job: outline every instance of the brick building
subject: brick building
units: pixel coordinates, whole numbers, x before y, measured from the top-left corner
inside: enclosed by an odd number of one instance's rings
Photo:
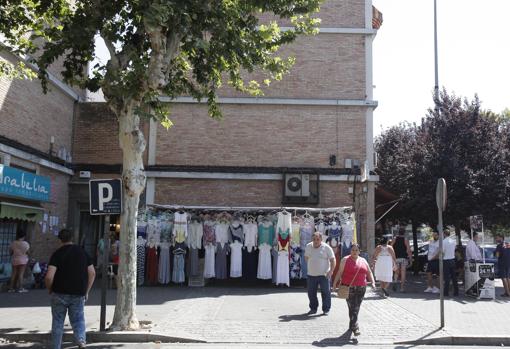
[[[372,43],[381,21],[381,14],[371,6],[371,0],[331,0],[325,2],[319,16],[322,20],[319,35],[299,38],[294,44],[284,48],[282,54],[296,56],[296,64],[283,81],[274,83],[258,98],[247,96],[226,88],[219,92],[219,100],[224,117],[221,122],[208,118],[206,106],[184,96],[172,101],[172,119],[174,126],[168,131],[154,122],[147,122],[143,127],[147,142],[145,160],[148,180],[143,199],[145,203],[203,206],[228,206],[273,207],[288,206],[323,207],[354,206],[357,214],[363,247],[372,250],[374,243],[374,187],[377,177],[369,174],[373,168],[372,115],[377,103],[372,98]],[[75,229],[77,237],[92,251],[98,236],[99,220],[88,214],[88,177],[79,171],[90,171],[91,178],[106,178],[119,177],[121,170],[121,158],[115,118],[101,101],[78,103],[80,96],[65,86],[55,87],[48,97],[41,97],[37,82],[1,82],[0,87],[0,147],[10,143],[11,150],[25,149],[28,153],[24,160],[36,165],[34,170],[51,177],[51,201],[34,203]],[[47,152],[54,136],[54,149],[65,148],[72,151],[72,165],[68,166]],[[286,187],[293,178],[298,178],[304,190],[292,191]],[[34,239],[53,240],[49,235],[38,233],[39,225],[34,223]],[[0,148],[0,152],[9,156],[13,153]]]

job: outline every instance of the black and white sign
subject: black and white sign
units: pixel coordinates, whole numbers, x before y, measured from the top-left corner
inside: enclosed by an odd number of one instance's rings
[[[103,179],[99,180],[89,180],[89,187],[90,209],[90,215],[100,215],[121,214],[122,206],[122,185],[120,179]]]

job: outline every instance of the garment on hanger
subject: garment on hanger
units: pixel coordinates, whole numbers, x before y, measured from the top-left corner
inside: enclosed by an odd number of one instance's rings
[[[275,232],[274,227],[272,223],[268,221],[264,222],[263,222],[258,225],[258,243],[260,247],[263,244],[268,244],[266,245],[272,246],[274,242],[275,234]]]
[[[290,257],[289,265],[290,273],[290,278],[293,279],[298,279],[302,278],[301,271],[301,257],[302,251],[299,245],[296,246],[292,247],[291,246]]]
[[[204,278],[214,278],[215,276],[215,254],[216,246],[212,244],[209,243],[204,246],[205,250],[205,254],[204,273]]]
[[[144,284],[145,280],[145,266],[146,254],[146,250],[145,243],[146,245],[146,240],[141,237],[143,236],[139,236],[137,240],[137,284],[138,286],[142,286]]]
[[[234,278],[241,277],[242,275],[242,247],[243,247],[242,243],[237,240],[230,244],[231,256],[230,273],[230,277]]]
[[[186,247],[183,241],[182,243],[176,243],[173,250],[173,261],[172,278],[172,282],[177,283],[185,283],[185,261]]]
[[[228,244],[233,241],[232,240],[229,230],[229,225],[225,223],[217,223],[214,229],[216,243],[219,244],[223,245]]]
[[[257,245],[257,241],[258,229],[257,224],[253,223],[247,223],[243,224],[243,231],[245,240],[244,241],[244,245],[248,251],[249,252],[251,252]]]
[[[243,225],[242,225],[238,222],[233,222],[229,227],[229,235],[232,237],[232,241],[239,241],[242,245],[244,242],[244,238],[245,240]]]
[[[243,267],[243,278],[247,280],[253,280],[257,279],[257,271],[259,254],[257,249],[252,248],[250,252],[247,248],[242,250],[243,255],[242,259]]]
[[[146,257],[147,255],[147,281],[149,285],[156,285],[158,280],[158,258],[156,245],[152,247],[148,247],[147,250]]]
[[[177,243],[181,243],[185,242],[188,234],[188,216],[186,212],[182,211],[178,211],[174,213],[173,230],[172,232],[173,234],[174,241]]]
[[[165,285],[169,283],[171,278],[170,259],[170,245],[167,241],[160,244],[160,248],[158,268],[158,282]]]
[[[229,251],[229,247],[228,243],[222,244],[224,243],[218,242],[216,248],[215,271],[216,276],[215,274],[216,279],[228,279],[227,259],[227,255]]]
[[[188,238],[187,243],[189,247],[189,272],[190,276],[198,276],[199,272],[199,258],[198,251],[202,248],[203,228],[203,224],[197,221],[193,221],[188,227]]]
[[[310,220],[306,221],[306,219],[301,228],[300,235],[301,243],[300,241],[301,255],[301,278],[307,279],[307,264],[305,260],[304,255],[305,249],[307,244],[311,242],[313,233],[315,228],[313,224]]]
[[[257,278],[266,280],[268,279],[272,279],[272,275],[271,254],[271,246],[266,243],[262,243],[259,247],[259,256],[258,263]]]
[[[203,245],[212,244],[214,247],[216,244],[216,239],[215,230],[214,225],[215,227],[215,223],[214,221],[206,220],[203,225]]]
[[[291,214],[285,211],[278,213],[277,226],[277,244],[278,248],[276,258],[277,256],[276,267],[276,277],[275,281],[276,285],[283,284],[290,285],[289,276],[290,271],[289,264],[289,249],[290,235],[292,227]]]

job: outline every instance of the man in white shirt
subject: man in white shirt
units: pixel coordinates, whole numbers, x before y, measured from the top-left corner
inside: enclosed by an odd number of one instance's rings
[[[450,236],[450,232],[449,229],[445,229],[444,233],[443,248],[443,260],[444,286],[444,296],[449,297],[449,291],[450,279],[452,282],[454,291],[453,295],[458,296],[459,292],[456,272],[455,267],[455,255],[456,241],[455,236]]]
[[[466,246],[466,260],[469,261],[473,260],[476,261],[482,261],[482,257],[480,249],[477,244],[478,238],[478,233],[474,232],[471,240],[469,240]]]
[[[433,283],[433,274],[439,275],[439,242],[438,240],[439,236],[437,232],[433,232],[433,239],[429,241],[428,247],[428,251],[427,276],[427,286],[428,286],[424,292],[431,293],[440,293],[439,289]]]
[[[334,253],[330,246],[322,241],[322,234],[319,232],[315,232],[312,236],[312,241],[306,245],[305,252],[305,259],[307,263],[307,283],[309,303],[310,310],[307,315],[315,314],[319,305],[317,295],[317,291],[320,284],[321,291],[322,305],[323,314],[327,315],[331,307],[330,279],[336,264]]]

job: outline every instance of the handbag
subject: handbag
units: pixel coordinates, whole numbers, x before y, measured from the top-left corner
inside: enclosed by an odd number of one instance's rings
[[[41,269],[39,263],[40,262],[36,262],[33,267],[32,269],[32,273],[37,274],[41,273]]]
[[[360,268],[359,267],[353,278],[351,281],[350,285],[340,285],[340,286],[337,291],[337,294],[338,298],[347,299],[349,296],[349,291],[351,286],[359,272]]]

